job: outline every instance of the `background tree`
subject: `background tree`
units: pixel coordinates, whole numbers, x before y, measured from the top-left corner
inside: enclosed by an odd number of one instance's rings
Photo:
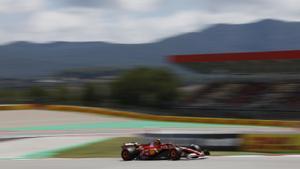
[[[87,84],[85,84],[82,90],[82,94],[81,99],[82,103],[86,105],[90,105],[101,104],[99,103],[102,99],[102,97],[100,93],[101,91],[97,90],[100,88],[97,88],[95,84],[89,83]]]
[[[55,101],[61,104],[68,103],[66,102],[70,101],[71,97],[70,99],[70,92],[68,87],[63,85],[61,86],[56,87],[55,91],[54,96]]]
[[[118,101],[119,103],[133,105],[148,106],[163,107],[170,106],[177,100],[178,96],[177,88],[179,84],[177,77],[166,69],[141,68],[137,68],[129,71],[121,76],[114,82],[113,82],[111,87],[112,93],[112,98]]]
[[[35,103],[43,103],[47,102],[48,98],[48,94],[46,90],[41,87],[37,86],[34,86],[30,88],[28,94],[29,99],[33,101]]]

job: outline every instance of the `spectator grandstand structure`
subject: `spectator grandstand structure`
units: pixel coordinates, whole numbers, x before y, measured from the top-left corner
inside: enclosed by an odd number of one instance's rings
[[[300,118],[299,112],[300,108],[300,50],[298,51],[281,51],[240,53],[212,54],[177,55],[169,58],[171,62],[185,67],[195,72],[198,72],[200,76],[204,74],[210,74],[211,76],[223,74],[225,78],[221,80],[205,83],[197,84],[198,87],[194,87],[194,91],[189,94],[184,100],[179,107],[200,112],[204,112],[204,115],[214,113],[218,110],[226,111],[231,113],[238,112],[233,116],[246,117],[263,115],[256,112],[263,112],[265,113],[272,112],[272,115],[268,114],[269,118]],[[237,75],[241,78],[231,78],[227,75]],[[248,112],[246,114],[242,112]],[[273,112],[279,112],[277,114]]]

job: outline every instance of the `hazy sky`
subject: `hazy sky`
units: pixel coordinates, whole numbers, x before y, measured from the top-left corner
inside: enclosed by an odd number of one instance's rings
[[[105,41],[123,43],[136,43],[149,42],[170,36],[186,32],[201,30],[211,24],[218,23],[244,23],[267,18],[295,21],[300,21],[300,0],[0,0],[0,43],[4,43],[23,40],[39,42],[52,41]]]

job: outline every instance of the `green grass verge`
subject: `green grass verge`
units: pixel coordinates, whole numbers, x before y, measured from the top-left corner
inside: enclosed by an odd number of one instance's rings
[[[53,153],[52,157],[57,158],[100,158],[98,157],[107,158],[120,157],[121,147],[122,144],[126,142],[142,142],[142,138],[128,137],[121,137],[119,138],[115,138],[85,145],[60,151]],[[266,154],[266,153],[244,152],[238,152],[218,151],[214,151],[210,153],[212,156],[216,156],[237,155],[249,155]]]

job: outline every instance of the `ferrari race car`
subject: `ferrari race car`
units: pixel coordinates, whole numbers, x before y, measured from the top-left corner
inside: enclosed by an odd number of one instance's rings
[[[124,161],[137,160],[180,160],[180,158],[195,159],[200,159],[207,158],[205,157],[211,154],[208,150],[201,150],[200,146],[198,145],[192,144],[189,146],[180,146],[173,144],[163,144],[159,141],[161,140],[157,140],[153,142],[148,144],[140,144],[135,142],[127,143],[123,144],[121,154],[121,156]]]

